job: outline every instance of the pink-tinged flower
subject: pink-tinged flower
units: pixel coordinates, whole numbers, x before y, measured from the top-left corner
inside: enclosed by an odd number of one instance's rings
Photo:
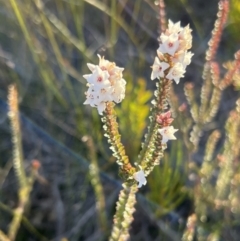
[[[174,80],[176,83],[177,84],[178,84],[181,77],[184,77],[185,69],[182,64],[178,62],[178,63],[175,64],[170,70],[167,76],[165,77],[170,80]]]
[[[164,77],[164,72],[170,65],[168,63],[164,62],[160,62],[159,58],[157,57],[155,57],[154,63],[152,67],[151,80],[154,80],[155,78]]]
[[[100,55],[97,55],[99,59],[99,67],[103,70],[108,70],[110,66],[108,65],[113,65],[114,64],[115,66],[115,63],[109,61],[104,59],[104,55],[102,58]]]
[[[164,54],[165,53],[166,53],[173,56],[176,52],[178,49],[179,45],[178,34],[174,33],[170,35],[161,34],[160,38],[162,43],[160,45],[158,50]]]
[[[187,107],[187,104],[186,103],[183,103],[179,106],[178,110],[179,112],[183,112],[186,111]]]
[[[141,169],[140,171],[136,172],[133,174],[133,178],[138,182],[138,188],[140,188],[143,186],[141,185],[146,185],[147,181],[145,177],[144,171]]]
[[[95,88],[99,88],[100,89],[105,87],[110,86],[109,77],[109,75],[107,71],[102,71],[97,65],[94,71],[91,75],[84,75],[83,77],[87,79],[88,83],[94,85]]]
[[[174,129],[173,126],[168,126],[163,128],[162,128],[158,130],[159,132],[162,136],[162,142],[163,144],[167,143],[168,140],[174,140],[177,138],[174,135],[175,132],[179,130],[178,129]]]
[[[102,57],[99,55],[98,54],[99,60],[99,65],[95,65],[90,63],[87,63],[88,68],[89,68],[92,73],[95,71],[97,66],[103,71],[107,71],[109,75],[109,79],[111,83],[115,80],[121,79],[122,77],[122,73],[124,69],[117,66],[116,65],[114,62],[110,62],[110,61],[104,59],[104,57]],[[86,78],[88,75],[83,76]]]
[[[171,117],[171,112],[169,111],[165,112],[167,113],[163,113],[159,115],[157,115],[157,117],[156,121],[161,125],[164,127],[168,126],[172,123],[174,119],[172,118]]]

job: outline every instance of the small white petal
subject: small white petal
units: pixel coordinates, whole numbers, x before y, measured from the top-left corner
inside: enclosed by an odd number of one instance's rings
[[[185,51],[191,48],[192,44],[192,33],[191,35],[192,30],[190,28],[188,24],[187,26],[183,28],[179,34],[180,44],[180,48]]]
[[[181,63],[184,67],[184,68],[191,63],[191,59],[193,55],[193,53],[189,51],[190,52],[186,51],[180,51],[175,57],[174,55],[173,62],[177,63],[177,62]]]
[[[174,23],[170,20],[168,20],[168,31],[167,29],[168,33],[172,34],[173,33],[180,33],[178,32],[182,31],[183,28],[180,26],[180,21],[176,23]]]
[[[175,64],[170,70],[167,76],[165,77],[168,78],[169,80],[173,80],[178,84],[179,82],[181,77],[184,77],[185,70],[184,66],[180,63],[179,62]]]
[[[133,178],[138,182],[138,188],[140,188],[143,186],[141,185],[146,185],[147,181],[145,177],[144,171],[142,170],[139,171],[133,174]]]
[[[98,112],[101,116],[102,114],[102,113],[106,108],[106,103],[104,102],[100,102],[97,106]]]
[[[89,69],[89,70],[93,72],[95,70],[96,66],[96,65],[89,63],[87,63],[87,65]]]
[[[155,57],[154,63],[152,67],[151,80],[154,80],[155,78],[164,77],[164,72],[170,65],[168,63],[164,62],[160,62],[159,58],[157,57]]]
[[[85,78],[87,81],[88,79],[92,74],[87,74],[82,76],[84,77],[82,78]]]

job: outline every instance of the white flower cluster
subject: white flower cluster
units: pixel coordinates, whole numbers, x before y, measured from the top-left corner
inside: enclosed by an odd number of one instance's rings
[[[155,60],[152,69],[151,79],[160,78],[165,76],[164,70],[168,70],[165,77],[170,80],[174,80],[178,84],[181,77],[184,77],[185,70],[186,66],[190,64],[193,54],[187,50],[191,48],[192,44],[192,39],[191,30],[188,25],[183,28],[180,25],[180,21],[174,24],[170,19],[168,23],[168,28],[165,33],[162,33],[160,37],[160,44],[159,48],[157,52],[158,57],[155,57]]]
[[[122,71],[125,69],[119,67],[113,62],[111,62],[98,55],[99,59],[99,64],[95,65],[88,63],[87,65],[92,73],[87,75],[82,75],[88,82],[87,86],[89,87],[88,91],[85,93],[87,98],[84,104],[89,104],[89,105],[98,109],[99,114],[102,114],[106,107],[106,103],[113,101],[119,103],[124,99],[125,95],[125,89],[126,81],[122,77]]]

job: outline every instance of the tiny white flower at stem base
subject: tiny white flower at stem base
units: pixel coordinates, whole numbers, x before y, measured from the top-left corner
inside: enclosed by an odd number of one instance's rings
[[[145,177],[144,171],[141,169],[140,171],[136,172],[133,174],[133,178],[138,182],[138,188],[140,188],[143,186],[141,185],[146,185],[147,181]]]
[[[174,140],[177,138],[174,135],[175,132],[179,130],[178,129],[174,129],[174,127],[172,126],[169,126],[162,128],[158,130],[159,132],[162,136],[162,142],[163,144],[167,143],[168,140]]]

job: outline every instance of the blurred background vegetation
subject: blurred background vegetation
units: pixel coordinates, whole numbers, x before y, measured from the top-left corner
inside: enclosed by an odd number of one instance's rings
[[[10,140],[12,131],[8,117],[7,97],[9,84],[16,84],[18,90],[24,166],[24,173],[32,179],[30,191],[24,194],[27,198],[24,207],[24,215],[15,235],[17,241],[26,240],[106,240],[110,232],[117,198],[121,185],[114,159],[103,136],[100,118],[96,110],[82,104],[85,98],[86,84],[82,76],[89,72],[85,63],[97,63],[97,53],[125,68],[124,76],[127,82],[126,98],[117,109],[122,139],[132,163],[137,157],[148,120],[149,108],[154,86],[150,79],[151,67],[158,47],[159,23],[159,2],[150,0],[0,0],[0,176],[0,230],[7,235],[20,200],[19,193],[21,185],[13,170],[13,150],[17,151]],[[240,82],[239,74],[236,70],[233,80],[214,103],[220,106],[206,124],[200,125],[189,113],[201,103],[201,88],[203,84],[215,82],[211,79],[206,83],[202,81],[202,73],[205,61],[205,55],[218,10],[218,1],[165,0],[167,18],[178,21],[185,25],[189,23],[193,31],[193,60],[180,84],[174,87],[172,98],[175,119],[174,126],[179,129],[178,140],[170,144],[161,163],[148,178],[148,185],[141,189],[131,230],[131,240],[137,241],[144,240],[239,240],[240,203],[239,150],[236,143],[239,138],[240,107],[236,108],[236,102],[239,97]],[[216,57],[220,67],[224,62],[226,67],[220,70],[221,78],[234,64],[234,54],[240,47],[240,4],[238,0],[231,0],[229,15]],[[191,129],[197,122],[202,129],[197,142],[193,147],[189,141]],[[209,99],[217,93],[209,91]],[[193,88],[194,101],[190,93]]]

